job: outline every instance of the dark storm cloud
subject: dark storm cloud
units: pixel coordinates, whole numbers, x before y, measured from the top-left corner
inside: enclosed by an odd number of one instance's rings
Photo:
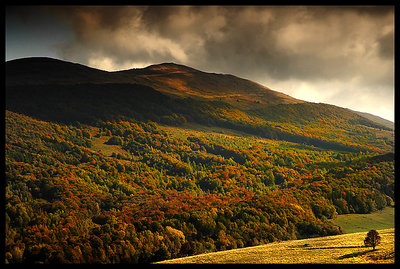
[[[294,78],[325,79],[350,75],[347,69],[354,69],[362,57],[374,57],[372,64],[381,57],[392,58],[393,29],[384,29],[393,25],[393,9],[386,7],[237,7],[200,6],[188,7],[183,6],[141,7],[99,7],[76,7],[58,8],[58,12],[68,16],[75,30],[76,39],[65,45],[61,52],[67,59],[79,55],[80,60],[85,54],[87,63],[106,58],[115,63],[124,63],[173,61],[208,70],[212,69],[242,74],[253,77],[267,76],[278,79]],[[375,51],[380,55],[366,55]]]

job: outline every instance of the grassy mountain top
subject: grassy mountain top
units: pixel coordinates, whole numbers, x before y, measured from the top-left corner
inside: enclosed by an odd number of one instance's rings
[[[198,73],[203,72],[190,67],[171,62],[169,63],[164,63],[151,65],[145,68],[144,69],[144,70],[153,72],[154,73]]]
[[[145,85],[167,95],[184,98],[190,97],[198,100],[222,102],[245,111],[260,110],[280,104],[294,104],[309,103],[294,98],[280,92],[276,91],[252,81],[227,74],[208,73],[186,66],[174,63],[165,63],[152,65],[147,67],[113,72],[102,71],[79,64],[43,57],[34,57],[14,60],[6,62],[6,86],[27,85],[50,85],[101,84],[109,83],[118,84],[138,84]],[[367,113],[354,112],[366,119],[393,130],[393,123]],[[294,113],[291,118],[299,118]]]
[[[185,97],[189,97],[211,100],[218,100],[223,101],[235,106],[243,108],[259,107],[263,105],[267,105],[283,103],[294,103],[303,102],[282,93],[270,90],[266,87],[252,81],[236,77],[236,76],[203,72],[186,66],[173,63],[167,63],[154,65],[141,69],[133,69],[115,72],[108,72],[87,67],[82,65],[49,58],[36,57],[10,61],[6,63],[6,85],[39,84],[68,84],[91,83],[131,83],[140,84],[152,87],[158,91],[169,94]]]
[[[195,98],[225,102],[233,106],[245,109],[250,109],[256,107],[262,107],[266,105],[299,103],[304,102],[268,88],[255,82],[227,74],[220,74],[203,72],[189,67],[173,63],[162,63],[164,64],[153,65],[141,70],[135,70],[134,72],[139,74],[138,77],[144,80],[140,82],[147,85],[156,83],[155,88],[162,92],[185,97],[189,96]],[[131,72],[129,71],[121,71],[120,74]]]

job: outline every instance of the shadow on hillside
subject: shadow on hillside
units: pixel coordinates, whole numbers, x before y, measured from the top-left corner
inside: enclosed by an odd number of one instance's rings
[[[375,250],[370,250],[372,249],[369,250],[361,251],[353,253],[343,255],[337,258],[340,260],[343,259],[356,257],[364,255],[370,252],[372,252]]]
[[[334,246],[330,247],[317,247],[307,248],[310,249],[339,249],[354,248],[364,248],[364,246]]]

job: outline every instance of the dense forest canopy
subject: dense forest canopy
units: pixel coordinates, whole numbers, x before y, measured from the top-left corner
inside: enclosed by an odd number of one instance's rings
[[[157,90],[158,81],[153,88],[149,84],[108,82],[56,83],[54,78],[48,83],[31,83],[36,75],[32,73],[28,83],[11,83],[19,76],[27,76],[25,72],[14,72],[11,67],[7,73],[5,125],[5,203],[6,236],[5,257],[8,263],[30,262],[49,263],[143,263],[219,250],[256,245],[273,241],[338,234],[345,232],[330,221],[338,214],[372,212],[394,204],[394,130],[345,109],[329,105],[301,102],[274,104],[247,110],[223,100],[176,96]],[[80,66],[74,75],[97,77],[98,71],[84,68]]]

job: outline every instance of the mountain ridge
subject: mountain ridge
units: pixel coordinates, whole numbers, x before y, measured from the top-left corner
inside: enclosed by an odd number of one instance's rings
[[[162,93],[173,96],[196,98],[202,100],[221,101],[244,110],[251,110],[271,105],[282,104],[313,103],[294,98],[281,92],[273,90],[256,82],[229,74],[210,73],[180,64],[170,62],[155,64],[142,68],[136,68],[117,71],[106,71],[77,63],[46,57],[31,57],[6,61],[6,85],[39,84],[70,84],[93,83],[131,83],[149,86]],[[361,112],[353,111],[363,117],[392,129],[394,128],[394,123],[375,115]],[[192,78],[194,73],[200,78]],[[44,68],[47,72],[39,71]],[[68,78],[64,75],[68,71]],[[216,79],[221,82],[215,84]]]
[[[74,84],[85,83],[134,83],[150,86],[163,93],[173,95],[184,97],[190,97],[202,99],[224,101],[234,106],[243,108],[246,102],[247,107],[258,106],[268,104],[305,102],[296,99],[285,94],[275,91],[255,82],[232,75],[226,74],[207,73],[187,66],[174,63],[166,63],[151,65],[147,67],[123,70],[110,72],[78,64],[46,57],[32,57],[19,59],[6,62],[6,81],[6,85],[37,84],[41,84],[45,81],[55,84],[62,84],[69,83]],[[37,73],[40,68],[46,70],[43,74]],[[68,79],[63,74],[68,71]],[[15,79],[12,73],[16,73],[18,77]],[[217,80],[220,84],[212,84]],[[231,94],[227,97],[227,91]]]

